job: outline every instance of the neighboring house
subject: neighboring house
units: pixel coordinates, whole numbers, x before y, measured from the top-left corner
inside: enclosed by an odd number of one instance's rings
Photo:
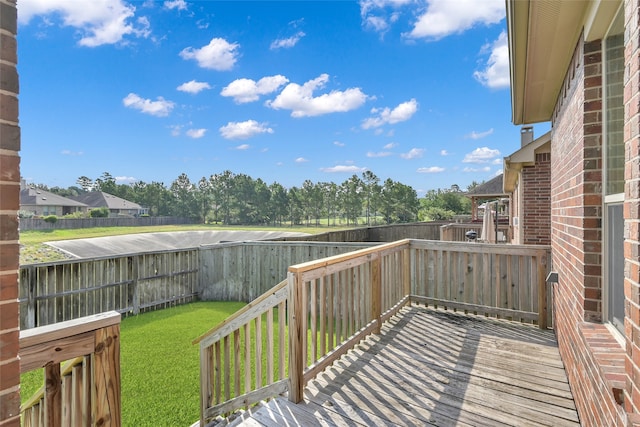
[[[62,216],[76,212],[87,212],[87,205],[81,202],[55,194],[50,192],[35,188],[23,188],[20,192],[20,210],[28,212],[33,215],[38,216],[47,216],[51,215]]]
[[[465,195],[471,199],[472,207],[472,221],[482,221],[482,214],[479,210],[484,210],[487,202],[500,201],[504,205],[509,196],[503,189],[503,175],[499,175],[490,180],[477,186],[465,194]]]
[[[552,269],[558,274],[553,288],[555,329],[561,353],[582,424],[586,426],[640,425],[640,103],[640,38],[639,25],[640,7],[637,1],[507,0],[507,17],[513,121],[517,125],[551,121],[550,156],[551,165],[550,198]]]
[[[148,213],[148,209],[144,209],[138,204],[118,197],[104,192],[95,191],[97,192],[87,192],[72,198],[87,205],[91,208],[103,208],[105,207],[109,209],[110,216],[136,216]]]
[[[551,132],[547,133],[534,141],[531,141],[533,134],[531,127],[523,127],[522,148],[504,159],[503,185],[504,191],[511,195],[510,214],[512,228],[511,243],[516,244],[540,244],[549,245],[551,241]]]

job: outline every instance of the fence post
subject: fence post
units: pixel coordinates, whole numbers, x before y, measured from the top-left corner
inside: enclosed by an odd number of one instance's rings
[[[139,314],[140,300],[140,293],[138,284],[139,274],[139,256],[130,256],[131,262],[131,285],[133,288],[133,299],[132,303],[133,307],[133,314],[135,315]]]
[[[548,325],[547,318],[547,303],[546,280],[546,252],[539,252],[536,256],[537,266],[538,294],[538,324],[540,329],[547,329]]]
[[[37,319],[36,300],[37,274],[37,270],[35,266],[30,266],[27,271],[26,295],[27,299],[27,311],[26,315],[25,320],[26,325],[24,325],[25,329],[34,328],[37,326]],[[22,282],[20,286],[24,286]]]
[[[302,283],[300,283],[300,275],[289,271],[287,276],[289,291],[288,306],[289,320],[289,400],[294,403],[298,403],[303,399],[304,387],[304,368],[305,360],[303,360],[303,334],[307,334],[303,327],[304,323],[302,305],[303,307],[302,294]]]
[[[372,312],[373,318],[376,322],[376,327],[374,331],[375,334],[379,334],[381,330],[382,298],[381,260],[379,256],[377,256],[370,262],[372,287]]]

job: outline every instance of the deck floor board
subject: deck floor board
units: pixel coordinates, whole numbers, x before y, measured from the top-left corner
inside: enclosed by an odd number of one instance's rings
[[[553,332],[540,330],[534,326],[413,305],[404,309],[384,325],[380,335],[369,337],[307,384],[303,402],[294,405],[284,397],[278,397],[255,407],[238,416],[230,425],[258,426],[419,426],[426,425],[449,426],[579,426],[579,420]]]

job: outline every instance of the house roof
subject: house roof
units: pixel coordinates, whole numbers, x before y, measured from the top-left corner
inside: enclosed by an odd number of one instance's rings
[[[27,188],[20,191],[20,206],[60,206],[83,207],[87,207],[84,203],[65,197],[43,190],[35,188]]]
[[[84,193],[78,196],[75,196],[74,199],[84,203],[91,207],[96,208],[106,207],[111,210],[122,210],[141,209],[141,205],[104,192],[99,192],[94,192]]]
[[[486,182],[477,186],[471,190],[466,193],[466,196],[475,198],[482,197],[494,197],[507,195],[506,194],[503,189],[503,175],[501,174]]]
[[[619,0],[565,0],[545,1],[527,0],[507,0],[507,21],[512,103],[512,120],[514,124],[528,124],[550,120],[576,45],[582,33],[586,41],[602,39],[621,3]]]
[[[515,187],[519,172],[524,166],[530,166],[535,164],[535,154],[550,149],[551,139],[551,133],[550,131],[533,141],[527,144],[520,149],[509,156],[504,158],[504,167],[503,190],[506,192],[511,192]]]

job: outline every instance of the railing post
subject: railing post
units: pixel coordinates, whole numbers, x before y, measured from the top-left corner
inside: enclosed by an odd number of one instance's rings
[[[96,426],[121,426],[121,388],[120,365],[120,328],[117,324],[96,330],[95,335],[95,351],[92,365],[94,370],[94,394],[91,399],[94,404],[94,414],[93,419]]]
[[[373,318],[376,322],[376,327],[374,331],[375,334],[379,334],[381,330],[382,298],[381,261],[380,257],[377,256],[370,262],[372,286],[372,314]]]
[[[411,285],[412,287],[411,278],[411,252],[410,246],[402,250],[403,283],[404,293],[405,296],[411,296]],[[410,304],[410,299],[408,299],[406,304]]]
[[[537,265],[538,295],[538,324],[540,329],[547,329],[548,326],[547,321],[548,314],[547,313],[547,301],[546,278],[546,252],[539,252],[536,257]]]
[[[45,426],[61,426],[62,422],[62,397],[61,382],[60,363],[55,363],[49,362],[45,367],[45,397],[44,395]]]
[[[288,300],[289,326],[289,398],[293,403],[298,403],[303,399],[304,387],[304,370],[305,360],[303,360],[303,334],[307,334],[303,329],[304,321],[303,316],[302,285],[299,274],[288,272],[288,278],[289,296]]]

